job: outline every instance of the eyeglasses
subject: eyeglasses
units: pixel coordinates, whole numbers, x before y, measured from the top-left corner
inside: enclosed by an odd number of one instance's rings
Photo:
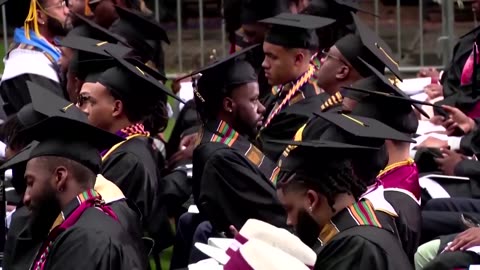
[[[335,60],[339,61],[348,66],[350,66],[347,62],[336,56],[331,54],[325,49],[323,49],[321,53],[322,58],[331,58]]]
[[[61,1],[58,3],[44,8],[45,10],[54,8],[55,9],[59,8],[63,8],[67,6],[67,5],[66,1]]]

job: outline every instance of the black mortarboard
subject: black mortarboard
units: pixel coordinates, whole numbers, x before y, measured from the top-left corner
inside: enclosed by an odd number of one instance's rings
[[[8,160],[0,167],[0,171],[4,171],[8,169],[12,169],[12,174],[11,183],[15,190],[19,194],[23,194],[26,189],[26,182],[24,176],[26,164],[30,157],[33,149],[39,144],[37,141],[33,141],[14,156]]]
[[[183,103],[184,102],[180,99],[154,77],[137,66],[134,65],[111,51],[107,50],[107,51],[116,61],[116,65],[102,73],[98,79],[98,82],[106,87],[111,91],[115,93],[124,100],[128,100],[137,103],[139,107],[147,107],[151,105],[156,105],[158,101],[163,100],[166,102],[166,96],[168,95]]]
[[[409,96],[400,89],[394,85],[382,74],[375,68],[362,59],[359,59],[362,61],[366,68],[370,69],[374,76],[359,81],[355,83],[350,86],[344,86],[344,88],[349,89],[349,88],[365,90],[372,90],[378,92],[382,92],[391,93],[398,96],[409,100]],[[416,110],[425,116],[429,117],[427,113],[418,105],[422,103],[416,102],[412,104]]]
[[[79,80],[90,82],[94,82],[97,80],[101,73],[115,65],[115,61],[105,50],[109,50],[122,57],[130,53],[133,50],[120,44],[115,44],[80,36],[67,36],[60,41],[58,45],[77,50],[75,53],[75,67],[73,71]]]
[[[275,16],[283,12],[287,11],[287,7],[283,5],[286,2],[279,0],[260,0],[262,1],[254,0],[242,0],[241,21],[242,24],[250,24],[255,23],[261,20]]]
[[[73,160],[85,166],[91,170],[96,174],[100,172],[101,162],[100,152],[122,141],[121,137],[93,126],[85,122],[63,117],[53,116],[21,132],[33,141],[33,139],[40,142],[32,151],[29,158],[45,156],[55,156],[62,157]]]
[[[391,50],[388,46],[379,36],[360,20],[358,16],[352,15],[354,19],[357,30],[357,34],[349,34],[337,41],[335,45],[342,54],[357,71],[364,77],[372,75],[371,70],[365,66],[359,57],[363,59],[383,74],[386,67],[396,76],[401,80],[401,74],[399,70],[398,64],[393,58]]]
[[[288,48],[318,49],[318,38],[315,32],[316,29],[322,28],[333,24],[336,20],[303,14],[297,14],[283,13],[276,16],[260,21],[260,22],[272,25],[266,36],[266,42]]]
[[[111,31],[125,38],[130,46],[131,46],[135,49],[137,53],[142,55],[143,60],[149,60],[153,59],[156,43],[158,41],[163,41],[170,44],[167,34],[162,26],[152,18],[138,11],[131,10],[116,6],[115,7],[119,16],[118,20],[114,22],[110,28]]]
[[[286,160],[278,165],[283,172],[295,172],[302,168],[309,170],[313,170],[318,169],[320,162],[337,162],[340,160],[348,160],[356,155],[360,155],[368,152],[377,151],[377,148],[344,143],[328,140],[297,141],[291,141],[273,140],[270,142],[287,145],[294,145],[296,146],[289,154]],[[311,157],[323,157],[321,160]]]
[[[168,79],[164,74],[157,70],[145,64],[139,60],[135,58],[127,58],[126,60],[133,65],[139,67],[139,68],[147,73],[155,79],[163,82],[167,80]]]
[[[251,82],[256,82],[258,78],[255,70],[250,61],[257,56],[257,51],[261,51],[263,47],[259,44],[256,44],[228,56],[189,74],[184,78],[199,74],[202,76],[198,79],[197,85],[198,91],[195,93],[200,100],[209,104],[214,104],[223,98],[222,92],[235,86]]]
[[[124,45],[128,46],[128,43],[124,37],[110,31],[84,16],[75,12],[74,14],[79,20],[82,24],[76,27],[70,31],[67,35],[67,37],[70,36],[86,35],[90,38],[108,42],[111,43],[121,43]],[[77,30],[75,29],[80,28]]]
[[[330,0],[332,3],[332,11],[335,12],[357,12],[357,11],[369,14],[378,17],[378,15],[371,11],[370,11],[360,8],[359,2],[355,0]]]
[[[333,124],[345,132],[359,138],[364,138],[370,140],[391,140],[409,142],[415,142],[410,136],[394,129],[383,123],[375,119],[344,113],[326,113],[314,114]],[[329,139],[322,136],[321,139]]]

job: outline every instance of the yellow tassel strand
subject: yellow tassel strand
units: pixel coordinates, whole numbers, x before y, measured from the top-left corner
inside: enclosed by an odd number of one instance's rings
[[[28,15],[24,23],[24,28],[27,39],[30,39],[30,28],[33,23],[33,29],[36,35],[40,37],[37,14],[37,0],[31,0],[30,2],[30,6]]]

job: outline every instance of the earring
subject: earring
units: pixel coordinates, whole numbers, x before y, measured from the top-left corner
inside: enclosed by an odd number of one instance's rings
[[[309,208],[309,212],[312,213],[313,210],[311,205]]]
[[[40,24],[43,25],[46,23],[43,21],[39,21]]]
[[[232,109],[230,109],[227,111],[231,113],[232,111]]]
[[[58,190],[59,192],[63,192],[64,190],[63,186],[62,188],[61,186]]]

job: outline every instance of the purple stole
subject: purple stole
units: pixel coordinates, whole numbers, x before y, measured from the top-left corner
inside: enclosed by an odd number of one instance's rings
[[[421,188],[419,184],[419,177],[418,170],[416,165],[412,159],[409,159],[404,161],[398,162],[388,166],[383,170],[380,173],[376,178],[381,181],[386,190],[397,190],[405,193],[413,198],[418,203],[420,203],[421,193]]]

